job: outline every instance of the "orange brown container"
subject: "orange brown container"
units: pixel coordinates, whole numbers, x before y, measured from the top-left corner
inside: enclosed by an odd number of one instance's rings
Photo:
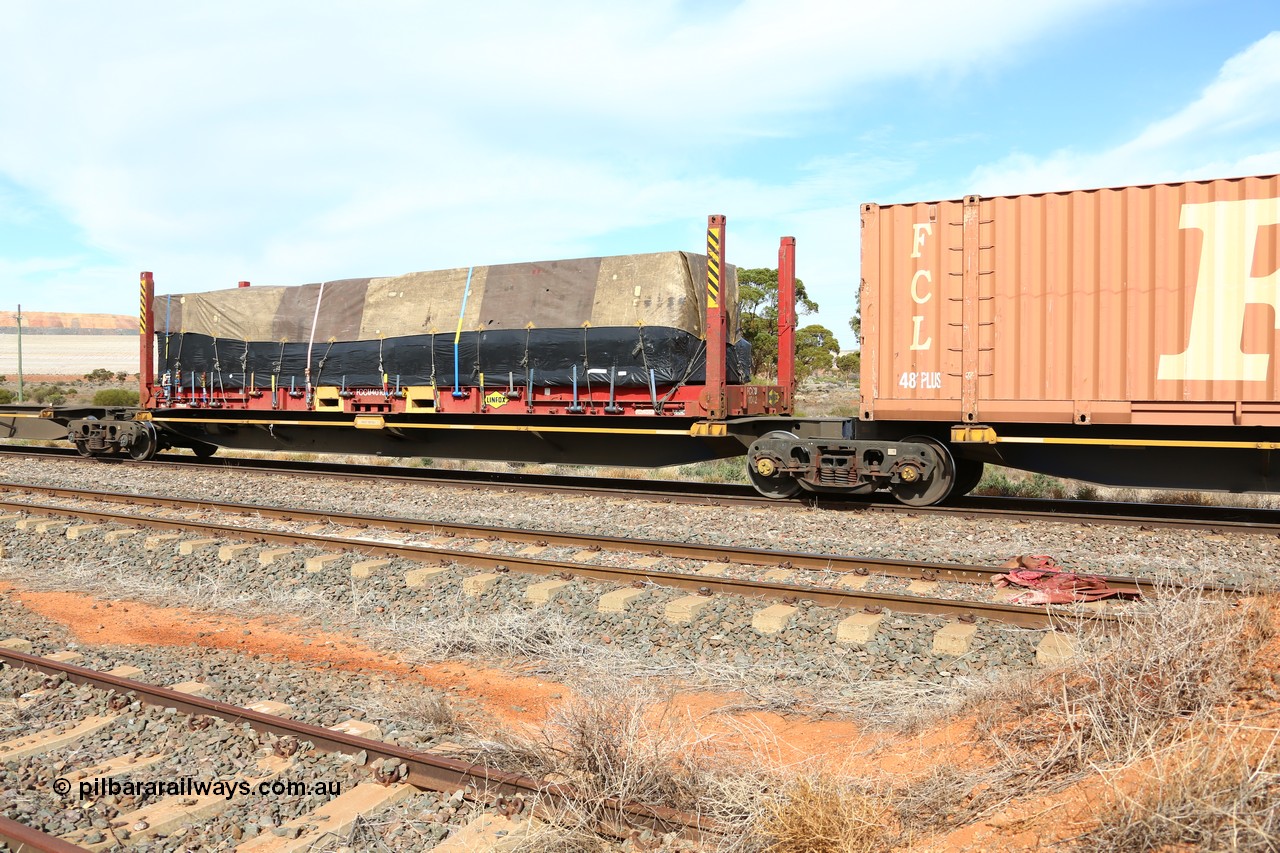
[[[1002,197],[862,207],[862,421],[1179,426],[1280,426],[1280,176],[1269,176]]]

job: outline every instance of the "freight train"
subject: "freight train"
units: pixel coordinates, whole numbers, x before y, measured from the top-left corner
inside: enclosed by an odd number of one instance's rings
[[[940,503],[971,491],[989,463],[1113,485],[1239,491],[1280,491],[1280,379],[1275,362],[1280,315],[1280,175],[1002,197],[861,207],[861,394],[857,418],[805,418],[794,413],[795,240],[783,237],[779,250],[779,378],[763,384],[748,377],[749,353],[738,329],[735,268],[725,263],[725,217],[709,217],[706,256],[680,252],[447,270],[393,277],[156,296],[151,273],[141,275],[139,408],[0,409],[0,424],[15,438],[65,438],[86,456],[125,453],[141,461],[174,446],[209,455],[220,447],[653,467],[740,456],[757,491],[779,500],[807,493],[861,495],[884,489],[909,506]]]

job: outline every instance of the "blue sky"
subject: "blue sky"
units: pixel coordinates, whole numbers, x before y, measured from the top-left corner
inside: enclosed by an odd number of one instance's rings
[[[728,260],[742,266],[773,266],[780,235],[796,235],[799,273],[822,308],[817,317],[849,347],[858,276],[858,205],[1280,172],[1280,2],[993,0],[989,2],[598,2],[237,2],[3,2],[0,18],[0,304],[39,310],[133,313],[138,270],[154,270],[161,293],[216,289],[242,280],[282,284],[514,261],[701,248],[707,213],[728,215]]]

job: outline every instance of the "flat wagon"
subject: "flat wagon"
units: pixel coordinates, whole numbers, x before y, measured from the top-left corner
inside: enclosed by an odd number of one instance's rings
[[[1119,486],[1280,492],[1280,368],[1280,175],[1030,195],[861,206],[862,378],[857,418],[805,418],[794,415],[795,240],[783,237],[779,251],[779,371],[774,382],[750,381],[737,325],[734,269],[724,262],[725,217],[709,217],[706,256],[679,252],[444,271],[287,288],[238,288],[214,293],[156,297],[150,272],[140,278],[140,407],[136,409],[0,409],[0,425],[14,437],[68,437],[87,456],[123,452],[143,460],[168,447],[282,449],[656,467],[740,455],[757,490],[778,499],[808,492],[856,495],[886,489],[905,504],[930,505],[969,492],[988,462]]]

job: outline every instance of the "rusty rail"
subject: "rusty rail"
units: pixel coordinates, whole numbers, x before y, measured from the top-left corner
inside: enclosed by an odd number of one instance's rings
[[[462,791],[469,800],[490,803],[499,797],[513,797],[526,800],[551,814],[568,806],[578,799],[571,785],[551,784],[476,763],[462,761],[285,718],[82,667],[0,647],[0,663],[63,677],[73,683],[132,695],[143,703],[177,710],[192,716],[214,716],[235,724],[247,723],[256,731],[294,737],[324,751],[351,754],[365,751],[372,760],[395,759],[409,768],[405,781],[417,787],[440,792]],[[676,833],[691,840],[716,829],[713,820],[664,807],[651,807],[607,798],[603,803],[606,820],[614,825],[613,831],[626,833],[625,827],[647,828],[662,833]],[[57,849],[80,849],[74,846]]]
[[[374,528],[398,532],[439,535],[587,548],[714,562],[859,575],[878,574],[902,578],[984,584],[1008,570],[1003,567],[775,550],[760,548],[626,538],[576,533],[565,533],[395,517],[389,517],[241,503],[35,485],[0,481],[0,493],[8,491],[135,505],[146,504],[313,523],[331,523],[356,528]],[[1156,584],[1148,579],[1123,576],[1103,576],[1109,586],[1128,596],[1150,595],[1156,591]],[[1222,586],[1214,589],[1225,594],[1241,593],[1236,587]],[[1178,585],[1170,583],[1160,584],[1167,589]]]
[[[4,843],[11,853],[82,853],[87,849],[16,821],[0,816],[0,842]]]
[[[574,577],[619,584],[647,584],[705,594],[718,592],[790,603],[804,599],[831,608],[881,610],[920,615],[942,615],[968,620],[986,618],[1026,628],[1048,628],[1061,619],[1064,611],[993,602],[934,598],[919,596],[670,572],[644,568],[616,567],[508,555],[502,556],[408,544],[375,542],[351,538],[267,530],[203,521],[155,518],[117,512],[0,500],[0,509],[18,511],[47,516],[61,516],[204,535],[303,547],[313,547],[354,551],[371,556],[400,558],[435,564],[455,564],[492,570],[501,567],[534,575]],[[1111,614],[1096,611],[1080,618],[1107,623],[1117,618]],[[152,502],[166,503],[167,499],[151,497]]]

